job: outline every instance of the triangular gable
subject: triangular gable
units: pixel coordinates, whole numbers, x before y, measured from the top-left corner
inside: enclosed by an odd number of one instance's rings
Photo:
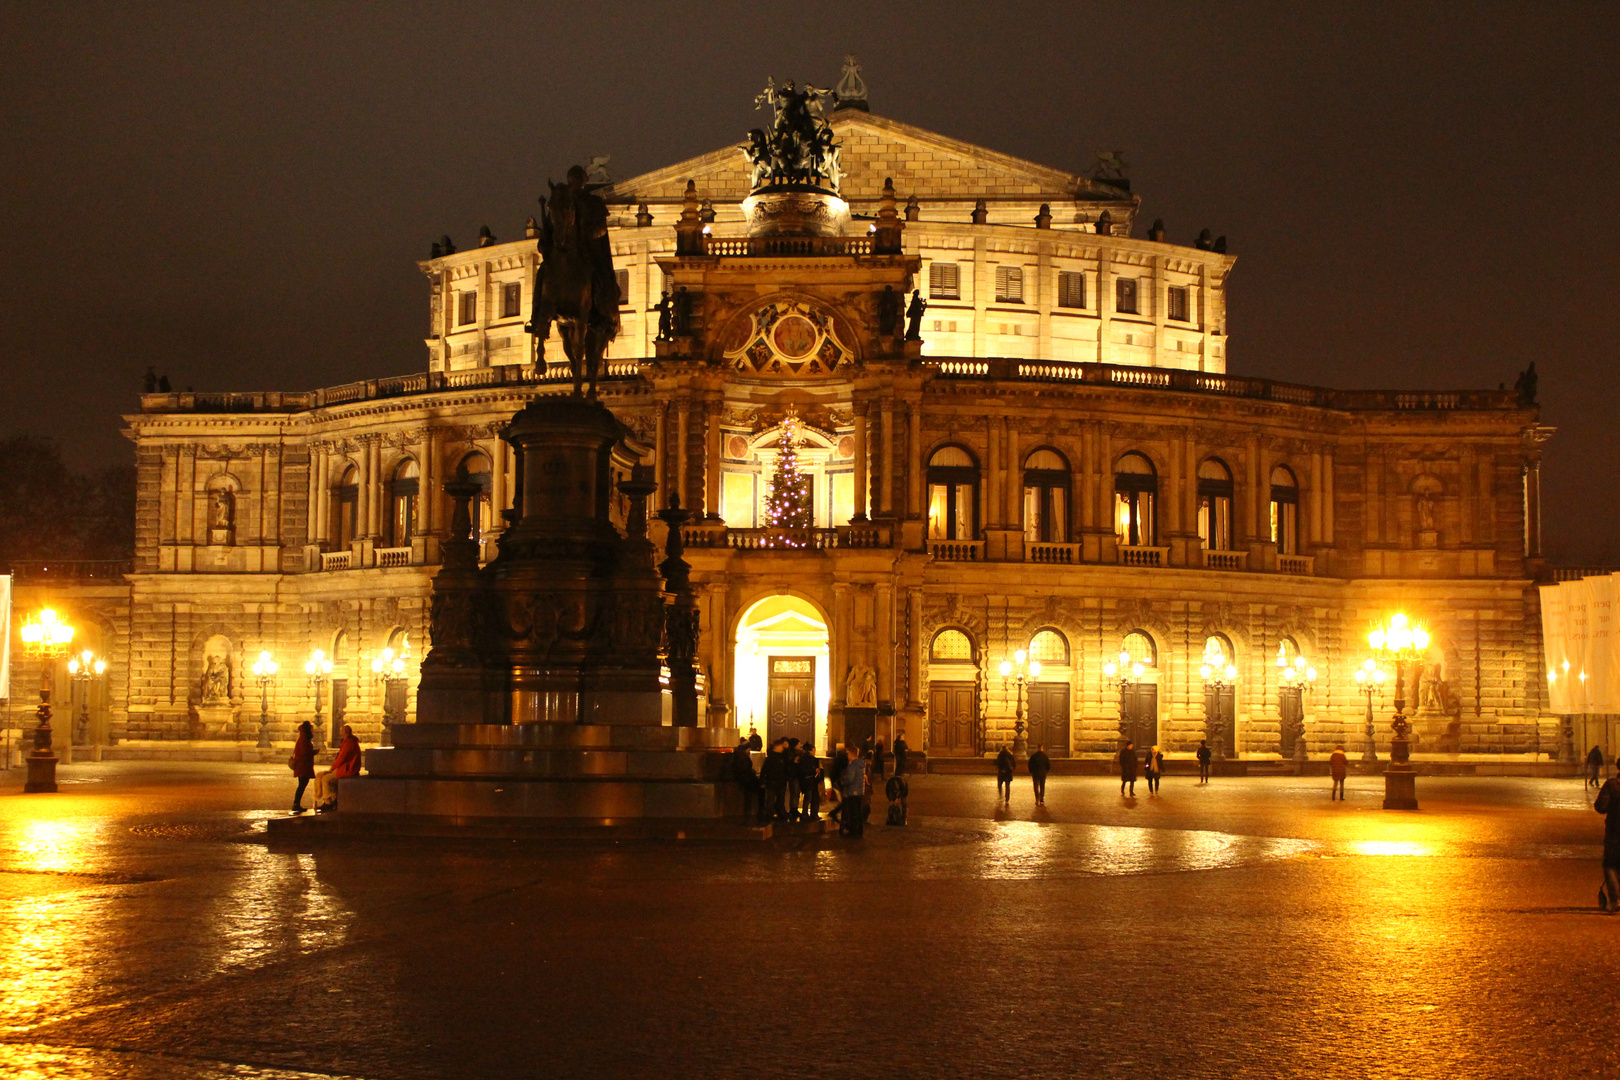
[[[901,200],[914,193],[922,200],[1004,198],[1061,203],[1078,198],[1088,201],[1131,202],[1130,196],[1079,176],[956,140],[907,124],[855,110],[844,110],[833,115],[832,124],[841,149],[845,177],[842,194],[853,202],[877,199],[886,178],[892,178]],[[700,197],[718,202],[737,202],[748,195],[750,179],[740,143],[627,180],[601,192],[610,203],[680,201],[688,179],[695,180]]]

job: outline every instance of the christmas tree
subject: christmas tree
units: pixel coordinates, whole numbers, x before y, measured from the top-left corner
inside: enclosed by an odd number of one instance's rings
[[[775,469],[771,478],[765,513],[767,527],[775,533],[769,540],[769,546],[803,547],[803,539],[792,535],[791,530],[807,529],[811,524],[809,478],[799,470],[798,450],[801,440],[801,423],[791,408],[782,422]]]

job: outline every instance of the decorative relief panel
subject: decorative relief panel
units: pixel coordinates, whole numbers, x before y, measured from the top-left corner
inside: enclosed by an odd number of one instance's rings
[[[831,316],[820,308],[800,300],[778,300],[754,311],[734,317],[721,344],[725,363],[733,370],[746,375],[764,375],[785,378],[808,378],[828,375],[853,360],[854,353],[841,339]]]

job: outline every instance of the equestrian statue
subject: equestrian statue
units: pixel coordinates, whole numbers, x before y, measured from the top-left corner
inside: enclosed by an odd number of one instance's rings
[[[541,366],[552,322],[556,321],[572,376],[574,395],[595,398],[601,360],[607,345],[618,335],[620,295],[607,232],[607,208],[604,200],[588,188],[583,167],[570,167],[564,186],[548,182],[550,193],[537,240],[541,261],[528,331],[538,339]]]

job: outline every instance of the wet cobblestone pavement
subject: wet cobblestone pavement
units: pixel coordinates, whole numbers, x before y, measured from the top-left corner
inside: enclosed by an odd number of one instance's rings
[[[22,796],[20,773],[0,774],[0,1075],[12,1077],[253,1078],[621,1077],[1612,1077],[1620,1074],[1620,919],[1595,912],[1602,826],[1578,780],[1422,778],[1420,813],[1381,812],[1378,778],[1352,778],[1347,803],[1329,803],[1324,779],[1166,779],[1161,796],[1123,800],[1107,778],[1053,777],[1046,811],[1033,808],[1026,781],[1003,809],[988,777],[922,777],[913,782],[909,828],[872,827],[858,844],[832,836],[743,844],[347,843],[304,854],[274,851],[255,841],[262,820],[291,796],[284,767],[128,763],[63,767],[60,795]]]

